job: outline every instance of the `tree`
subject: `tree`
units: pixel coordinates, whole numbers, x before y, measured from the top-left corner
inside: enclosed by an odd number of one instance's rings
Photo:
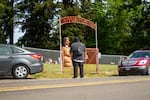
[[[4,36],[3,27],[4,20],[2,19],[5,13],[4,14],[5,10],[4,12],[5,8],[5,7],[3,3],[0,3],[0,10],[1,8],[0,13],[0,27],[1,25],[0,30],[0,43],[6,43],[6,38],[7,38],[5,34]]]
[[[92,0],[81,0],[81,16],[82,16],[87,19],[90,20],[95,23],[98,21],[94,19],[97,19],[95,18],[96,12],[93,8],[94,8],[94,4],[90,1]],[[82,31],[84,32],[81,32],[85,34],[83,34],[84,36],[85,41],[86,39],[86,46],[90,48],[95,48],[96,46],[96,40],[95,36],[96,38],[95,30],[92,29],[87,26],[81,26],[83,27]],[[99,35],[99,31],[97,35],[98,37]]]
[[[135,2],[135,0],[133,0],[133,2],[129,5],[129,9],[132,15],[133,15],[130,21],[130,26],[132,30],[131,29],[129,37],[125,40],[124,41],[122,47],[123,47],[125,52],[128,52],[124,54],[128,54],[128,53],[138,49],[149,49],[149,42],[150,42],[149,38],[150,34],[149,35],[150,29],[150,16],[149,18],[150,14],[150,9],[149,11],[150,7],[147,5],[149,5],[147,1],[146,0],[142,1]],[[129,46],[126,46],[127,45]]]
[[[88,19],[92,21],[92,17],[94,17],[94,11],[92,9],[92,4],[90,0],[63,0],[62,2],[58,3],[57,7],[59,8],[58,13],[61,17],[70,16],[78,16],[78,15],[84,18]],[[62,30],[62,38],[66,37],[67,36],[69,37],[72,42],[73,40],[76,36],[80,38],[82,42],[84,42],[85,43],[87,47],[91,47],[94,46],[95,48],[95,39],[94,35],[95,36],[94,31],[87,26],[79,24],[75,24],[71,23],[73,24],[67,24],[60,26],[62,27],[61,32]],[[94,40],[94,44],[93,42]],[[92,38],[89,38],[90,37]]]
[[[51,41],[50,40],[50,33],[52,29],[53,19],[54,17],[55,5],[52,0],[23,0],[19,3],[18,4],[18,8],[19,12],[18,16],[22,16],[20,18],[21,20],[22,30],[25,31],[25,35],[19,40],[20,42],[18,43],[24,44],[26,46],[41,48],[50,48]]]
[[[98,35],[98,46],[101,52],[107,54],[127,54],[137,49],[149,49],[150,45],[149,43],[150,33],[150,8],[148,0],[97,0],[93,3],[89,0],[62,0],[62,2],[57,2],[54,0],[1,0],[0,3],[0,43],[7,43],[8,40],[10,40],[10,44],[13,44],[13,28],[17,25],[21,25],[21,29],[26,34],[20,38],[17,44],[18,45],[24,44],[26,46],[41,48],[59,49],[59,32],[58,21],[60,17],[69,16],[76,16],[80,15],[82,17],[90,20],[95,23],[97,21]],[[85,43],[87,47],[95,47],[95,31],[87,26],[79,24],[66,24],[61,26],[62,30],[62,38],[68,36],[73,42],[74,37],[77,36],[81,39],[81,41]]]
[[[1,10],[0,13],[0,20],[1,18],[0,23],[0,27],[1,25],[0,31],[0,35],[1,39],[0,39],[2,43],[7,43],[7,39],[9,38],[9,43],[12,44],[13,44],[13,34],[14,20],[14,9],[13,8],[14,0],[1,0],[0,3]]]
[[[120,39],[122,33],[118,32],[122,30],[123,32],[123,29],[120,28],[123,27],[124,23],[123,21],[123,17],[121,11],[118,10],[118,7],[119,9],[122,5],[122,2],[120,0],[116,1],[112,0],[108,0],[107,2],[102,0],[101,2],[96,2],[95,5],[95,9],[97,12],[96,19],[98,24],[98,28],[99,38],[98,36],[100,51],[103,53],[109,54],[113,54],[117,53],[117,50],[120,43],[120,41],[121,37]]]
[[[141,34],[143,30],[143,29],[141,30],[139,35],[137,35],[139,32],[139,30],[142,26],[142,24],[137,24],[143,22],[144,22],[145,19],[144,19],[140,21],[138,20],[144,17],[142,17],[142,12],[143,6],[141,3],[141,1],[135,2],[138,0],[123,0],[125,1],[119,0],[110,0],[104,1],[106,0],[101,0],[101,3],[100,1],[95,3],[95,9],[97,12],[96,19],[97,17],[98,23],[98,27],[100,28],[98,32],[100,32],[100,36],[99,40],[100,40],[99,46],[101,49],[102,53],[111,54],[125,54],[129,53],[134,50],[139,48],[143,46],[137,44],[137,42],[139,40],[138,36],[143,35]],[[140,39],[142,39],[141,36]],[[137,31],[134,31],[135,30]]]

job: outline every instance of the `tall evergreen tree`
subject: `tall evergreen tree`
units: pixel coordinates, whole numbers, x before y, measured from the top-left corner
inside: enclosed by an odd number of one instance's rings
[[[3,28],[4,30],[4,25],[3,27],[4,22],[3,17],[5,13],[4,14],[5,10],[5,6],[2,2],[1,0],[0,5],[0,10],[1,8],[0,13],[0,27],[1,25],[0,30],[0,43],[6,43],[6,40],[7,38],[3,31],[4,31]]]
[[[19,41],[26,46],[28,46],[40,48],[50,48],[50,43],[51,45],[50,38],[50,33],[52,29],[52,25],[54,16],[55,6],[54,2],[51,0],[23,0],[19,3],[18,4],[18,10],[23,13],[20,13],[23,15],[20,15],[22,20],[21,25],[22,23],[22,29],[25,33],[25,34]]]
[[[9,44],[13,44],[13,34],[14,20],[14,13],[15,13],[13,8],[14,0],[1,0],[0,3],[1,10],[0,13],[0,24],[1,28],[0,29],[0,33],[1,39],[0,39],[2,43],[7,43],[7,39],[9,40]]]

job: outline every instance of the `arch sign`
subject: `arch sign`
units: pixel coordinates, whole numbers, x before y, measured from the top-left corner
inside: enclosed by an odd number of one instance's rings
[[[67,16],[59,19],[59,30],[60,44],[60,62],[61,64],[60,69],[61,73],[63,69],[62,70],[63,66],[62,67],[63,59],[62,54],[64,51],[63,52],[64,48],[63,49],[62,51],[62,43],[61,39],[62,41],[61,32],[61,25],[72,23],[76,23],[86,25],[95,30],[95,34],[96,46],[97,49],[97,24],[96,24],[89,20],[81,17],[80,15],[76,16]],[[96,67],[98,67],[98,59],[96,62]],[[96,57],[98,58],[98,54]]]
[[[91,21],[87,19],[83,18],[82,17],[78,15],[79,16],[67,16],[60,19],[60,23],[61,25],[69,23],[77,23],[86,25],[90,27],[95,30],[96,28],[96,24],[95,24]]]

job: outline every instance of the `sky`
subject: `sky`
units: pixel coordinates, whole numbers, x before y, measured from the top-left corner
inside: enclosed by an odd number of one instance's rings
[[[14,43],[16,43],[20,37],[22,37],[24,34],[17,26],[14,30]]]

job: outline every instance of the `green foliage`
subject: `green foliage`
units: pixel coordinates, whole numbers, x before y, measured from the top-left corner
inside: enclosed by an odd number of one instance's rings
[[[69,16],[75,16],[79,15],[84,18],[88,19],[97,24],[98,47],[102,54],[128,54],[133,51],[137,49],[150,49],[150,43],[149,45],[150,39],[150,8],[148,0],[97,0],[93,3],[89,0],[62,0],[62,2],[57,2],[53,0],[1,0],[0,3],[0,43],[7,43],[7,39],[11,39],[10,43],[14,42],[12,38],[13,34],[13,27],[17,26],[21,26],[21,30],[25,33],[24,36],[19,39],[17,45],[22,45],[39,48],[59,49],[59,26],[58,21],[60,17]],[[61,26],[62,39],[67,36],[70,37],[71,43],[76,35],[81,39],[81,41],[85,43],[87,47],[92,48],[96,48],[95,37],[95,31],[87,26],[79,24],[66,24]]]
[[[9,43],[12,44],[13,44],[13,25],[14,27],[13,22],[14,15],[13,4],[13,0],[9,1],[11,0],[1,0],[0,3],[0,10],[1,8],[0,13],[0,42],[3,43],[7,43],[7,39],[9,38]]]
[[[5,8],[3,4],[1,2],[0,4],[0,10],[1,8],[0,13],[0,26],[4,25],[3,24],[4,20],[2,19],[4,15],[4,10]],[[0,43],[3,43],[5,40],[5,34],[4,36],[2,27],[0,27]]]
[[[150,23],[149,24],[150,20],[149,19],[150,17],[148,17],[150,14],[148,9],[150,8],[145,7],[149,4],[145,4],[142,2],[132,2],[130,5],[130,10],[129,8],[130,14],[130,19],[129,26],[131,29],[129,32],[129,36],[125,39],[124,40],[122,44],[123,50],[121,51],[128,53],[134,50],[139,49],[150,49],[149,46],[150,46],[149,43],[149,38],[148,40],[149,36],[150,28],[149,29]]]
[[[30,1],[30,0],[28,1],[22,1],[21,4],[18,4],[18,10],[23,13],[20,14],[22,14],[20,18],[21,19],[24,21],[20,22],[22,25],[22,30],[25,31],[25,34],[19,41],[26,46],[34,47],[39,48],[51,48],[50,45],[51,44],[50,37],[50,33],[52,29],[53,17],[54,17],[55,5],[52,0],[43,0],[45,1],[38,0],[34,0]]]
[[[58,13],[61,17],[68,16],[76,16],[80,15],[81,17],[86,18],[92,21],[92,18],[94,18],[94,10],[92,8],[92,2],[91,4],[90,0],[68,1],[64,0],[62,3],[57,5],[58,8],[62,8],[58,11]],[[95,48],[95,35],[94,33],[95,31],[91,29],[87,26],[79,24],[66,24],[62,26],[61,25],[62,39],[67,36],[70,38],[70,39],[72,43],[74,39],[77,35],[81,40],[81,41],[85,43],[88,46],[86,47],[90,47],[94,46]],[[90,43],[88,42],[91,41]],[[94,44],[93,42],[94,40]]]
[[[123,0],[125,1],[119,0],[108,0],[104,2],[98,2],[95,4],[95,8],[97,12],[98,27],[100,27],[98,31],[99,32],[100,32],[99,42],[99,46],[100,48],[102,53],[113,54],[127,54],[134,50],[139,49],[144,49],[147,44],[144,44],[143,41],[147,40],[147,39],[140,37],[144,35],[141,34],[147,35],[149,29],[146,31],[141,28],[145,27],[143,24],[143,23],[148,20],[144,18],[145,16],[143,15],[144,11],[143,12],[144,7],[142,2],[136,2],[133,0]],[[139,45],[137,42],[139,43],[139,39],[141,41]],[[145,9],[147,12],[148,10],[147,8],[147,10]],[[149,24],[148,22],[147,25]]]

